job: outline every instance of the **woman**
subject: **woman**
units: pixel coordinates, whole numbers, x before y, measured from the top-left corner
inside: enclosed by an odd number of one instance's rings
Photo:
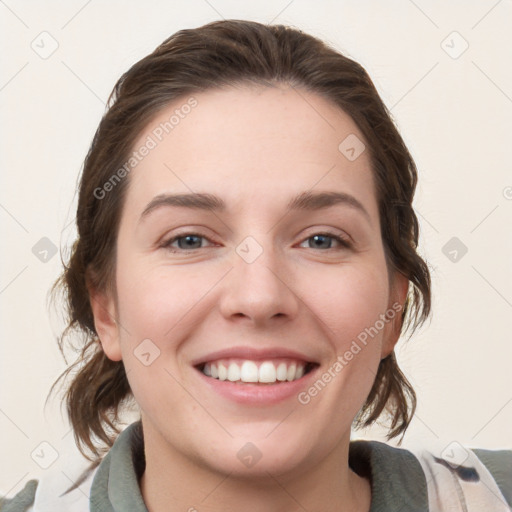
[[[418,326],[430,315],[430,279],[427,266],[417,253],[418,225],[412,204],[417,178],[415,165],[364,68],[308,35],[286,27],[230,20],[178,32],[120,77],[87,156],[81,181],[77,217],[78,235],[70,261],[59,283],[68,295],[70,327],[87,335],[78,369],[67,391],[67,407],[79,448],[91,451],[90,495],[85,498],[92,511],[246,510],[259,511],[510,510],[512,453],[451,448],[451,453],[415,453],[376,442],[350,442],[351,426],[368,426],[384,415],[389,419],[389,439],[404,434],[415,409],[415,392],[398,367],[393,350],[401,334]],[[42,510],[35,480],[1,510]],[[140,408],[142,417],[120,434],[115,425],[121,409],[133,397]],[[64,510],[77,495],[79,481],[51,506]]]

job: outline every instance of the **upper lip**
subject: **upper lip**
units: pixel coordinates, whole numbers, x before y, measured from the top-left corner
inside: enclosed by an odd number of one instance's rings
[[[298,351],[279,347],[263,348],[257,348],[245,346],[236,346],[215,351],[200,357],[192,361],[192,365],[196,366],[204,363],[221,359],[236,358],[250,360],[270,360],[276,358],[285,358],[294,359],[308,363],[317,363],[312,357]]]

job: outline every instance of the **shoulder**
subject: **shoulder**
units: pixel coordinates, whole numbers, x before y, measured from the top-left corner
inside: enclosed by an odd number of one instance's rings
[[[68,467],[64,469],[60,467],[48,473],[44,477],[27,481],[23,489],[11,498],[0,498],[0,512],[83,512],[89,510],[89,500],[90,488],[98,467],[96,464],[85,467]]]
[[[472,450],[483,464],[484,464],[498,485],[509,506],[512,506],[512,450],[498,450],[472,449]]]
[[[420,462],[428,480],[429,503],[432,509],[446,510],[441,506],[451,506],[447,510],[456,509],[461,506],[465,510],[492,510],[496,512],[509,512],[512,504],[512,476],[510,472],[512,456],[512,450],[481,450],[464,447],[455,440],[442,446],[440,444],[428,450],[424,449],[415,451],[415,455]]]
[[[38,485],[38,480],[30,480],[24,485],[26,486],[11,499],[4,498],[0,498],[0,512],[27,512],[31,511],[34,502],[36,490]]]
[[[354,471],[370,480],[372,492],[372,505],[371,512],[395,510],[406,510],[410,512],[428,512],[428,497],[426,476],[419,461],[411,451],[403,448],[397,448],[378,441],[357,440],[350,443],[349,456],[349,464]]]
[[[374,510],[386,510],[386,507],[408,504],[408,510],[457,510],[462,506],[471,511],[476,510],[510,511],[512,504],[512,450],[498,450],[470,449],[457,442],[438,443],[423,447],[397,448],[378,441],[356,441],[351,443],[350,454],[350,464],[357,473],[364,473],[371,479],[373,497],[376,506]]]
[[[25,483],[23,488],[12,497],[0,497],[0,512],[88,512],[94,504],[94,510],[111,510],[111,486],[115,492],[131,497],[137,494],[138,487],[133,452],[136,446],[140,450],[136,453],[143,459],[144,453],[139,420],[122,431],[108,453],[103,457],[94,461],[86,460],[71,443],[61,451],[60,455],[53,465],[38,474],[34,473],[32,478]],[[115,471],[110,471],[110,463],[114,453]],[[119,510],[134,510],[126,505]],[[132,480],[127,479],[126,474],[132,474]],[[114,485],[109,479],[115,480]],[[20,483],[18,489],[24,484]]]

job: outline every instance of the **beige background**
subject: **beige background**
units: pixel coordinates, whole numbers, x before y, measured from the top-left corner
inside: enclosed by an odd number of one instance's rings
[[[43,408],[48,389],[65,365],[55,343],[61,324],[46,308],[46,295],[62,266],[58,253],[44,262],[35,256],[48,242],[39,242],[44,236],[65,252],[73,238],[74,197],[77,175],[113,85],[122,72],[175,31],[223,18],[238,18],[289,24],[315,34],[364,64],[393,115],[417,163],[420,175],[416,206],[421,223],[421,251],[433,270],[434,314],[432,321],[398,350],[400,362],[417,390],[420,406],[403,444],[435,441],[490,448],[511,447],[512,401],[512,341],[510,331],[512,307],[512,176],[510,159],[512,106],[512,3],[508,1],[385,1],[241,1],[213,0],[169,1],[4,1],[0,2],[0,28],[3,62],[0,78],[0,108],[2,113],[0,208],[2,243],[0,278],[1,351],[0,356],[0,495],[19,491],[28,479],[42,477],[48,471],[64,471],[76,455],[70,430],[55,401]],[[442,250],[454,236],[469,250],[454,263],[445,255],[451,248]],[[383,433],[376,428],[356,435],[380,439]],[[51,463],[54,454],[57,458],[48,470],[40,467]],[[44,54],[58,45],[53,55]]]

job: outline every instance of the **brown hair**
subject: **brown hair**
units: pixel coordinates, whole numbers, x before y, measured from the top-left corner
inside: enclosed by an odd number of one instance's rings
[[[195,29],[181,30],[166,40],[150,54],[135,64],[119,79],[108,101],[108,107],[96,132],[85,161],[80,183],[76,222],[78,234],[65,270],[54,286],[53,292],[62,291],[66,301],[70,321],[58,344],[63,354],[64,341],[73,330],[82,333],[78,359],[53,384],[77,367],[76,373],[65,394],[68,415],[74,430],[75,441],[84,456],[97,462],[119,433],[119,415],[128,400],[133,399],[122,362],[108,359],[98,342],[87,286],[115,293],[116,240],[128,179],[120,180],[110,192],[100,199],[97,192],[128,160],[136,139],[155,115],[170,103],[193,93],[226,86],[252,83],[271,87],[283,83],[312,92],[325,98],[350,115],[364,136],[369,148],[377,191],[382,237],[389,269],[398,271],[410,281],[408,296],[402,313],[400,329],[411,328],[411,334],[429,316],[431,303],[430,277],[427,265],[417,253],[419,223],[411,205],[418,177],[413,160],[367,73],[362,66],[315,38],[296,29],[280,25],[265,25],[250,21],[229,20],[214,22]],[[355,421],[357,427],[371,425],[385,410],[392,416],[388,438],[404,433],[414,414],[416,396],[410,384],[400,370],[393,353],[380,363],[373,387]],[[94,435],[105,446],[99,447],[93,440]],[[93,459],[85,453],[84,446],[93,453]]]

